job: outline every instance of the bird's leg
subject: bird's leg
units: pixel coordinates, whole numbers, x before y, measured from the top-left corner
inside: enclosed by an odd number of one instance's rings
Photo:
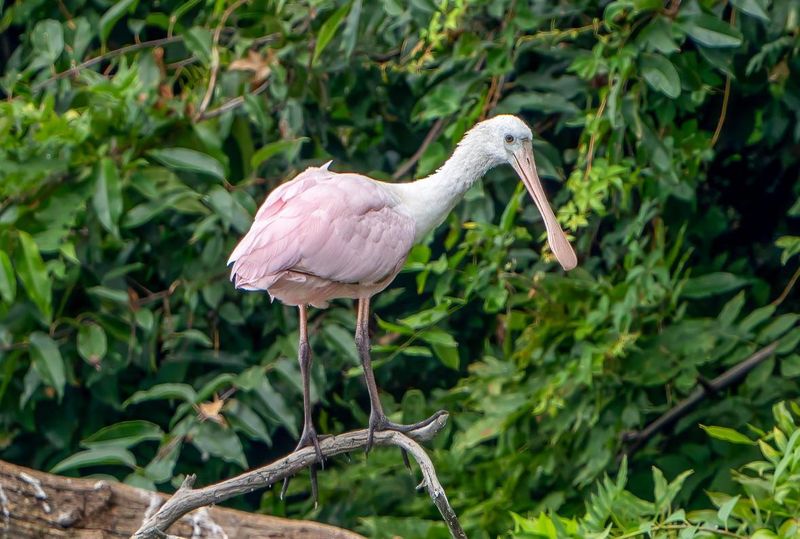
[[[369,323],[370,298],[359,298],[358,305],[355,340],[364,372],[371,405],[366,452],[369,452],[373,444],[374,432],[382,430],[393,430],[406,433],[428,425],[439,417],[443,412],[438,412],[427,419],[413,424],[400,424],[389,421],[384,412],[381,404],[371,364],[369,335],[368,328]]]
[[[299,331],[300,335],[298,349],[298,357],[302,380],[304,415],[303,430],[298,444],[295,451],[308,447],[313,446],[319,463],[324,467],[323,456],[320,448],[317,434],[313,425],[311,414],[312,408],[310,396],[310,385],[311,351],[308,341],[307,326],[307,306],[299,305]],[[312,464],[310,468],[312,495],[316,507],[318,497],[318,493],[316,473],[316,467]],[[283,499],[289,484],[288,476],[284,481],[281,493],[281,499]]]

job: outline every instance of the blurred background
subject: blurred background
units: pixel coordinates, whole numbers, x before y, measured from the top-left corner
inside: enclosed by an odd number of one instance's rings
[[[113,477],[132,485],[169,492],[190,472],[204,485],[276,459],[294,448],[302,420],[296,310],[232,288],[224,262],[269,190],[306,168],[333,159],[334,171],[355,171],[391,181],[421,177],[439,166],[469,126],[496,113],[517,113],[532,126],[537,165],[562,225],[574,240],[580,267],[565,276],[546,250],[542,220],[509,167],[492,170],[439,229],[414,249],[402,274],[374,303],[373,358],[384,405],[394,420],[410,422],[443,408],[452,412],[448,428],[429,446],[442,482],[470,537],[662,537],[800,537],[800,430],[796,427],[800,370],[797,281],[800,259],[800,7],[795,0],[668,1],[370,0],[290,2],[279,0],[4,0],[0,13],[0,459],[64,475]],[[234,508],[326,522],[374,537],[449,537],[437,512],[395,451],[377,449],[368,458],[333,459],[320,474],[321,505],[313,508],[307,472],[293,480],[285,504],[274,489],[229,501]],[[366,426],[369,405],[353,340],[355,311],[348,300],[311,313],[315,418],[319,433],[337,433]],[[651,437],[636,434],[695,390],[704,398]],[[740,379],[709,387],[713,379],[770,344],[773,348]]]

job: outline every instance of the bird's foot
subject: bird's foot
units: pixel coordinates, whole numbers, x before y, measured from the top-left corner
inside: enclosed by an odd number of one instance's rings
[[[317,463],[324,469],[324,458],[319,445],[319,438],[313,426],[305,425],[297,446],[296,445],[295,452],[307,447],[313,447],[315,451],[317,461],[309,466],[312,493],[315,509],[318,505]],[[283,500],[288,489],[290,477],[284,479],[279,499]]]
[[[367,441],[365,451],[368,455],[373,445],[374,439],[374,433],[378,431],[391,430],[403,433],[407,433],[427,426],[441,417],[445,412],[440,410],[424,420],[410,424],[403,424],[392,422],[383,414],[378,414],[373,411],[370,416]],[[407,457],[404,453],[404,462],[408,468],[409,466]]]

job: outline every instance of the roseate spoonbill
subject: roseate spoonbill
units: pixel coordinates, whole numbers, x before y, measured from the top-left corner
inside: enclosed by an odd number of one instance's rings
[[[312,420],[309,387],[311,357],[307,329],[307,306],[324,307],[334,298],[350,298],[358,300],[355,340],[364,372],[371,405],[367,451],[371,448],[374,431],[386,429],[407,432],[427,424],[435,417],[410,425],[397,424],[388,420],[382,408],[370,360],[368,326],[371,297],[387,287],[401,269],[412,246],[443,221],[469,188],[491,168],[506,163],[511,165],[525,185],[543,218],[549,245],[560,265],[567,271],[577,266],[576,256],[552,212],[539,179],[534,161],[531,130],[521,119],[510,115],[500,115],[477,124],[467,132],[451,156],[438,171],[425,178],[407,183],[385,183],[354,173],[336,173],[329,170],[330,162],[318,168],[310,168],[271,192],[257,213],[252,227],[232,252],[228,264],[232,265],[231,278],[237,288],[247,290],[266,290],[270,297],[299,308],[299,361],[302,379],[304,412],[303,430],[297,448],[314,446],[319,464],[322,457]],[[312,467],[312,488],[316,500],[315,475]]]

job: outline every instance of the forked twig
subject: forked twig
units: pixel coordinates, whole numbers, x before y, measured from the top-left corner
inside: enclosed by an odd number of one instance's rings
[[[210,104],[216,84],[220,66],[219,44],[221,32],[227,20],[234,11],[250,0],[238,0],[225,10],[214,32],[213,37],[211,53],[211,67],[208,85],[204,96],[196,114],[195,120],[200,119]]]
[[[626,432],[623,437],[623,442],[629,444],[623,450],[623,454],[629,456],[633,454],[658,432],[668,427],[687,414],[701,401],[707,396],[718,392],[742,380],[748,373],[765,360],[772,356],[779,343],[775,342],[759,350],[749,357],[731,368],[712,380],[701,384],[687,397],[640,431]]]
[[[270,486],[308,467],[316,461],[314,447],[306,447],[263,467],[252,470],[230,479],[198,489],[192,489],[195,479],[194,475],[188,476],[177,492],[143,523],[131,539],[147,539],[164,537],[169,527],[184,515],[196,509],[223,501],[232,497]],[[437,477],[431,460],[418,442],[430,440],[444,428],[448,416],[447,412],[438,412],[433,420],[425,426],[405,434],[394,431],[381,431],[374,433],[374,445],[399,447],[408,452],[417,462],[423,474],[423,484],[442,515],[453,537],[459,539],[466,539],[466,535],[457,518]],[[367,429],[362,429],[320,440],[320,448],[324,457],[328,458],[336,455],[365,449],[367,441]]]
[[[231,98],[216,108],[205,111],[201,114],[196,115],[195,119],[196,123],[217,117],[244,104],[247,95],[253,96],[257,96],[267,89],[269,80],[266,80],[259,86],[248,94]]]

